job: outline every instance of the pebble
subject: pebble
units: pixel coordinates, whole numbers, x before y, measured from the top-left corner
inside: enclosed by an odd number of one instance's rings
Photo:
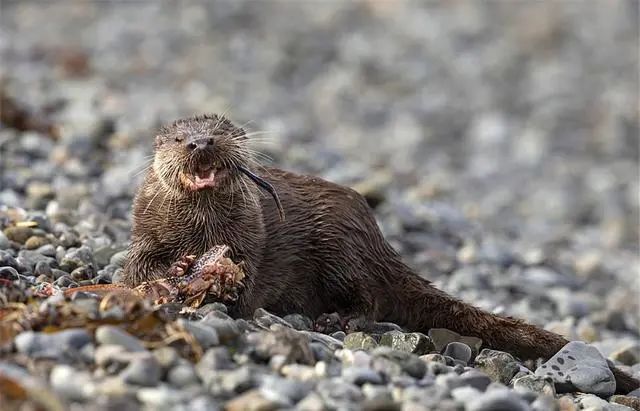
[[[316,388],[316,391],[320,396],[328,408],[336,409],[353,408],[360,401],[364,398],[361,390],[355,385],[347,383],[340,379],[333,378],[331,379],[321,381]]]
[[[362,332],[354,332],[346,335],[344,339],[344,347],[353,350],[369,350],[373,349],[378,346],[378,344],[373,337]]]
[[[96,341],[101,344],[113,344],[122,346],[129,351],[146,351],[146,350],[140,341],[125,331],[118,327],[106,325],[97,328],[95,334]]]
[[[219,344],[219,338],[215,328],[211,327],[206,323],[182,319],[178,319],[177,323],[182,329],[192,335],[203,348],[205,349]]]
[[[167,374],[167,381],[174,386],[179,388],[198,383],[199,379],[194,366],[187,362],[184,362],[171,368]]]
[[[530,406],[515,393],[506,389],[496,389],[494,390],[489,390],[470,401],[467,402],[466,410],[471,411],[530,411]]]
[[[454,341],[448,344],[445,349],[443,355],[451,357],[456,360],[460,361],[466,365],[470,360],[472,356],[472,351],[470,347],[466,344]]]
[[[485,391],[487,387],[491,384],[492,380],[488,375],[480,371],[473,369],[469,369],[471,370],[466,371],[459,376],[459,380],[462,386],[468,386],[473,388],[481,392]]]
[[[520,365],[511,354],[499,351],[487,349],[483,349],[479,355],[475,358],[475,364],[476,368],[485,373],[495,382],[499,382],[505,385],[509,385],[510,381],[520,370]]]
[[[311,331],[313,328],[313,324],[311,320],[307,317],[300,314],[290,314],[283,317],[283,320],[292,326],[295,330],[302,330]]]
[[[311,383],[285,379],[280,377],[266,375],[262,379],[259,390],[264,397],[283,405],[290,406],[294,405],[307,395],[311,390],[313,386]]]
[[[284,405],[278,402],[267,398],[258,390],[251,390],[242,394],[227,402],[225,406],[225,411],[266,411],[277,410]]]
[[[170,346],[164,346],[154,349],[152,352],[158,363],[165,372],[173,367],[178,361],[179,355],[176,349]]]
[[[74,328],[52,333],[45,333],[29,331],[24,332],[17,335],[14,340],[16,348],[19,352],[34,358],[51,358],[59,360],[63,358],[73,358],[81,348],[92,341],[91,335],[84,328]]]
[[[640,410],[640,397],[635,396],[623,395],[613,395],[609,400],[610,402],[626,406],[636,411]]]
[[[135,355],[131,360],[127,367],[120,373],[120,377],[127,383],[132,384],[149,387],[153,387],[159,382],[161,375],[161,368],[154,356],[146,352]]]
[[[390,331],[383,334],[380,339],[379,344],[390,347],[396,350],[413,353],[419,355],[427,354],[435,349],[434,345],[428,336],[421,333],[405,333],[398,331]]]
[[[258,308],[255,312],[253,318],[256,324],[262,327],[267,329],[271,327],[271,325],[276,324],[291,328],[292,326],[287,322],[283,319],[275,315],[270,313],[262,308]]]
[[[640,342],[632,342],[621,348],[613,352],[609,356],[609,358],[622,364],[630,366],[640,363]]]
[[[207,314],[201,319],[199,323],[214,330],[218,336],[220,342],[227,343],[237,338],[241,333],[240,327],[238,326],[236,322],[221,311],[214,311]]]
[[[70,400],[83,401],[90,397],[93,392],[94,385],[89,373],[78,371],[69,365],[59,364],[53,367],[49,377],[49,381],[53,389],[62,396]]]
[[[378,385],[383,384],[384,380],[380,374],[369,368],[365,367],[356,367],[344,367],[342,370],[342,378],[349,383],[361,386],[366,383],[371,384]]]
[[[580,341],[571,341],[546,362],[536,369],[535,376],[550,376],[555,383],[557,392],[564,392],[579,391],[599,395],[605,397],[611,396],[615,392],[616,384],[613,374],[608,365],[607,361],[596,348]]]
[[[554,397],[556,394],[555,386],[551,378],[534,375],[524,375],[524,376],[513,378],[513,389],[518,392],[529,391]]]
[[[8,240],[16,242],[20,244],[24,244],[33,234],[33,230],[31,227],[23,226],[15,226],[11,227],[4,228],[4,234]],[[5,248],[10,248],[8,247],[2,247]]]
[[[11,244],[9,239],[3,231],[0,231],[0,250],[2,250],[10,248]]]

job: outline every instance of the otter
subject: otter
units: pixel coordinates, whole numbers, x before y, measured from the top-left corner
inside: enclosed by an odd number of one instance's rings
[[[462,334],[481,338],[484,346],[511,353],[522,359],[550,358],[568,342],[565,338],[515,318],[495,315],[461,301],[436,288],[402,262],[400,255],[388,244],[378,226],[372,210],[362,196],[352,189],[312,176],[301,175],[275,168],[261,166],[249,146],[249,135],[222,115],[205,115],[182,119],[161,128],[155,139],[154,159],[134,200],[132,238],[122,280],[129,287],[164,276],[170,267],[186,255],[201,255],[217,245],[224,244],[230,247],[232,260],[244,264],[245,274],[243,290],[230,309],[235,316],[248,317],[260,306],[276,314],[301,313],[313,318],[335,312],[345,316],[363,316],[371,320],[393,322],[410,330],[425,332],[432,328],[446,328]],[[625,393],[640,387],[640,382],[613,367],[618,392]],[[273,195],[264,195],[263,188]]]

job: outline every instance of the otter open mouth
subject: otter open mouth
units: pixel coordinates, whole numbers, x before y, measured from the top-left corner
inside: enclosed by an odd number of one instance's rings
[[[193,172],[188,174],[186,173],[182,175],[182,179],[185,186],[193,191],[197,191],[209,188],[214,188],[218,186],[221,179],[228,173],[226,169],[220,167],[216,168],[211,165],[203,165]]]

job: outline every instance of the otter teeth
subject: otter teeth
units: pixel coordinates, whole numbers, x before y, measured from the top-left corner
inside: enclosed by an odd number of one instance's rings
[[[211,169],[209,170],[201,171],[195,174],[195,183],[198,184],[204,184],[211,183],[214,181],[215,177],[215,169]]]

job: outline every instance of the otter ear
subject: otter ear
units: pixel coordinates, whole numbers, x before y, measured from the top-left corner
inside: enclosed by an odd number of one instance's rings
[[[154,147],[157,148],[161,146],[163,142],[162,139],[163,138],[159,135],[158,134],[155,138],[155,140]]]

